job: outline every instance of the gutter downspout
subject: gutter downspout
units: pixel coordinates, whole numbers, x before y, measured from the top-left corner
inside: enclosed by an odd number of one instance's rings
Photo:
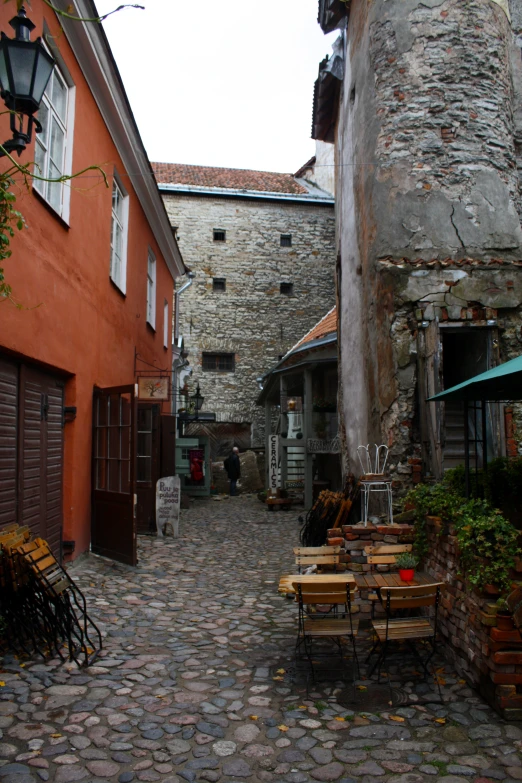
[[[179,314],[180,296],[187,288],[191,286],[195,276],[195,272],[188,272],[188,281],[177,291],[175,291],[174,312],[174,332],[172,352],[172,413],[177,416],[178,404],[177,384],[180,354],[179,337]]]

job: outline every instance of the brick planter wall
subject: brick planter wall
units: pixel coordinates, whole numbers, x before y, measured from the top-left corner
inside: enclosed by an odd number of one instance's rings
[[[522,638],[518,630],[502,631],[496,627],[495,604],[497,596],[466,591],[463,578],[459,571],[457,540],[451,525],[444,527],[440,519],[428,516],[427,528],[429,547],[429,554],[424,568],[438,580],[445,584],[439,615],[440,634],[445,641],[445,651],[452,659],[457,669],[466,681],[478,689],[483,696],[504,718],[511,720],[522,720]]]
[[[427,529],[429,553],[422,568],[445,585],[438,614],[439,642],[459,673],[469,684],[478,689],[483,696],[507,720],[522,720],[522,638],[519,631],[501,631],[496,627],[495,604],[497,596],[469,592],[459,571],[457,540],[451,525],[445,527],[437,517],[427,517]],[[368,564],[363,548],[371,545],[412,543],[414,539],[413,525],[376,526],[368,524],[366,528],[360,525],[343,525],[341,539],[339,530],[329,530],[327,543],[343,543],[347,554],[347,568],[356,574],[380,573],[398,569],[394,566]],[[363,622],[371,619],[371,603],[369,596],[372,590],[359,589],[356,600],[356,608]],[[376,604],[376,615],[382,614],[382,609]]]

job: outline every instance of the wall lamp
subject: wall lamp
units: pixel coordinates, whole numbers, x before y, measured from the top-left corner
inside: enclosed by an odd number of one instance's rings
[[[37,134],[43,130],[40,122],[33,116],[38,110],[56,62],[42,44],[40,37],[31,42],[30,35],[35,26],[31,20],[27,18],[25,9],[22,5],[17,15],[9,23],[15,32],[15,39],[8,38],[2,31],[0,42],[0,94],[10,114],[10,128],[12,132],[12,138],[3,143],[0,157],[17,152],[19,157],[31,140],[33,125]],[[24,122],[27,116],[27,127],[24,132]]]

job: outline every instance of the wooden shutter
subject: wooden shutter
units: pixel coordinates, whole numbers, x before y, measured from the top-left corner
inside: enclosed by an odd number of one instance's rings
[[[14,364],[0,358],[0,527],[17,521],[17,483],[18,399],[18,367]]]

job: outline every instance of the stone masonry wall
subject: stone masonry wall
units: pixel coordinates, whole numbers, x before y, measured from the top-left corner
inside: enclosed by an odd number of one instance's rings
[[[196,275],[194,282],[180,297],[180,333],[184,338],[193,373],[190,385],[194,387],[199,380],[205,401],[203,410],[216,412],[218,422],[252,423],[252,446],[264,446],[264,410],[254,405],[260,390],[256,379],[269,369],[332,308],[335,302],[335,223],[333,206],[182,195],[163,193],[171,225],[178,227],[179,244],[185,263]],[[202,372],[202,352],[222,352],[235,354],[235,372]],[[213,277],[226,279],[226,292],[213,292]],[[213,228],[226,230],[226,242],[213,242]],[[280,247],[280,234],[292,234],[292,247]],[[294,285],[292,295],[279,293],[282,282]]]
[[[389,363],[381,361],[382,383],[388,387],[389,403],[384,405],[381,393],[381,440],[390,446],[390,471],[394,478],[394,490],[399,494],[420,480],[421,436],[418,418],[419,401],[417,388],[420,333],[435,320],[440,324],[439,331],[446,327],[496,328],[498,337],[497,360],[503,363],[521,354],[522,346],[522,262],[480,263],[465,259],[457,264],[449,259],[441,262],[410,262],[406,259],[394,260],[388,259],[381,262],[381,290],[390,293],[393,304],[387,311],[379,353],[381,360],[386,351],[386,344],[391,355]],[[512,450],[515,455],[522,442],[522,406],[515,403],[512,407]]]
[[[483,323],[499,319],[499,360],[504,361],[516,354],[520,329],[522,236],[519,178],[522,132],[521,0],[511,0],[512,26],[505,2],[446,0],[352,0],[346,38],[346,70],[343,84],[336,143],[338,160],[337,205],[340,262],[340,346],[344,407],[343,416],[348,468],[357,471],[356,445],[377,440],[390,443],[394,478],[398,488],[411,484],[421,454],[417,412],[418,386],[419,325],[423,322]],[[522,432],[522,415],[515,405],[512,420],[516,431]]]

